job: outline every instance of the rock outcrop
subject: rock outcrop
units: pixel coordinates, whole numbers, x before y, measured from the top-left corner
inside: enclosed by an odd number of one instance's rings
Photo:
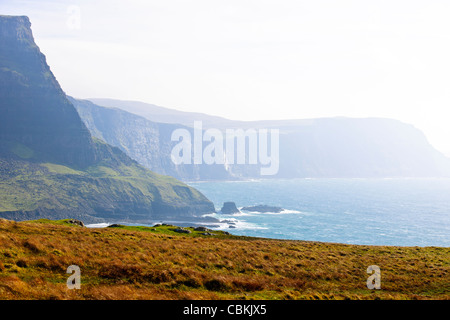
[[[235,203],[233,202],[225,202],[222,207],[220,212],[223,214],[231,214],[240,213],[239,209],[237,208]]]

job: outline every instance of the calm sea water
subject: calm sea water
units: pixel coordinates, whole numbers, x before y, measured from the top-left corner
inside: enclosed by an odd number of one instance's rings
[[[270,180],[235,182],[214,182],[188,183],[199,190],[213,202],[219,211],[224,201],[234,201],[238,207],[262,204],[282,207],[287,210],[281,213],[258,213],[244,212],[234,215],[211,214],[212,216],[233,221],[234,228],[229,228],[230,223],[223,223],[218,227],[233,234],[283,239],[307,240],[356,244],[414,246],[450,246],[450,179],[296,179],[294,180]]]

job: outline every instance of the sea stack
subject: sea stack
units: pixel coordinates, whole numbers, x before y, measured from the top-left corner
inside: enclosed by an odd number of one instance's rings
[[[224,214],[229,214],[240,213],[239,209],[237,208],[235,203],[233,202],[224,202],[223,206],[221,210],[221,213]]]

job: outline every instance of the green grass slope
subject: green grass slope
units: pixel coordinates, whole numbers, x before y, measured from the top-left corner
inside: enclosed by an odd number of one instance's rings
[[[0,217],[17,220],[22,220],[40,218],[61,218],[74,217],[88,222],[111,221],[137,221],[146,222],[157,219],[188,219],[214,210],[214,206],[198,191],[171,177],[157,174],[146,169],[131,160],[123,162],[119,157],[124,157],[121,151],[115,149],[96,139],[97,148],[109,148],[111,153],[118,152],[119,159],[105,158],[96,164],[83,169],[75,169],[61,164],[32,162],[18,159],[0,160],[0,167],[4,169],[0,173]]]

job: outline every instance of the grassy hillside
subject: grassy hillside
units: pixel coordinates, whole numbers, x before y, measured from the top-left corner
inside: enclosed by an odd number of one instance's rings
[[[57,221],[44,220],[24,222],[0,220],[0,299],[348,299],[450,299],[450,248],[430,247],[424,248],[416,247],[363,246],[297,241],[275,240],[233,236],[219,231],[208,231],[211,235],[204,235],[204,231],[194,231],[188,234],[177,233],[174,226],[138,227],[118,226],[114,228],[92,229],[72,225],[67,220]],[[367,275],[366,270],[369,265],[378,265],[381,269],[381,290],[369,290],[366,286]],[[81,290],[69,290],[66,286],[68,265],[77,264],[81,270]]]
[[[83,169],[77,169],[60,164],[31,162],[22,160],[0,160],[0,217],[18,220],[31,219],[37,217],[45,217],[60,218],[67,217],[67,212],[76,218],[89,222],[100,221],[104,219],[111,221],[122,221],[127,220],[146,221],[160,217],[168,218],[173,217],[189,216],[214,211],[214,206],[200,192],[171,177],[157,174],[147,170],[130,159],[122,160],[120,156],[125,157],[124,153],[114,149],[100,141],[96,140],[99,149],[110,148],[109,153],[113,158],[104,157],[102,161]]]

